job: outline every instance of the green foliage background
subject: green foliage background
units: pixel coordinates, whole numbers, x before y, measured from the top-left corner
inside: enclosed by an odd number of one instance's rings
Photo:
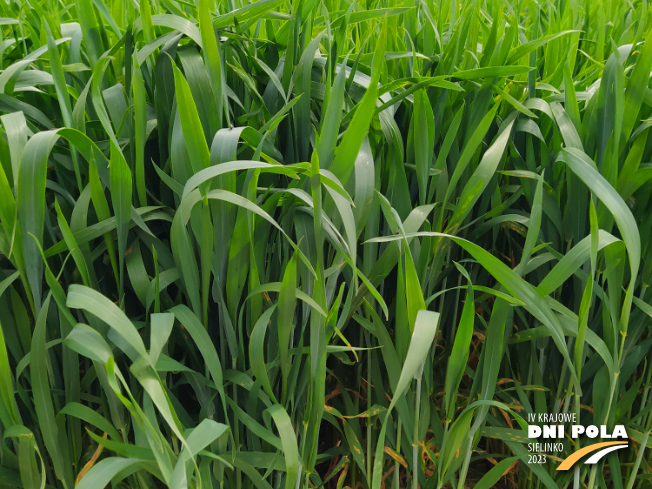
[[[247,489],[504,487],[643,488],[652,485],[651,319],[652,225],[651,107],[652,27],[647,0],[403,0],[358,1],[338,0],[9,0],[0,2],[0,434],[0,487],[83,489],[110,487]],[[529,413],[575,413],[582,424],[626,425],[630,447],[562,474],[555,471],[560,460],[595,439],[564,440],[565,449],[540,464],[529,464],[524,418]]]

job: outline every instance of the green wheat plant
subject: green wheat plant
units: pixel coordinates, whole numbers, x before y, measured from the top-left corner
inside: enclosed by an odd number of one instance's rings
[[[0,488],[338,489],[542,488],[637,489],[652,487],[652,243],[652,9],[646,0],[379,0],[5,0],[0,7]],[[626,426],[629,446],[593,464],[556,472],[560,460],[597,439],[563,439],[563,450],[537,465],[528,462],[527,414],[572,413],[582,425]]]

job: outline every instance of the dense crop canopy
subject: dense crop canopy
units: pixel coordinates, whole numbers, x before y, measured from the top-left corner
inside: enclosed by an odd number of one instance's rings
[[[0,462],[0,487],[78,489],[124,488],[319,489],[444,488],[645,488],[652,482],[652,305],[652,138],[647,138],[652,121],[652,23],[647,0],[446,0],[358,2],[345,0],[8,0],[0,3]],[[529,413],[574,415],[584,425],[625,426],[630,446],[592,464],[557,473],[559,461],[596,439],[562,439],[563,449],[532,464],[525,423]]]

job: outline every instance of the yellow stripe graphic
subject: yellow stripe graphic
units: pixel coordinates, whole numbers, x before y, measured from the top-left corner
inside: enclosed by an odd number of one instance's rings
[[[576,462],[584,456],[588,454],[601,448],[616,445],[627,445],[627,441],[616,441],[614,442],[606,442],[590,445],[579,450],[568,457],[558,466],[557,471],[564,471],[570,469],[574,464]]]

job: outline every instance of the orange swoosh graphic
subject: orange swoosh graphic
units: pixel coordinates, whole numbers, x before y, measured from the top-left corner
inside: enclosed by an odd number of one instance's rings
[[[570,469],[574,464],[576,462],[584,456],[592,452],[604,447],[622,444],[623,445],[628,443],[625,441],[616,441],[614,442],[606,442],[590,445],[579,450],[571,455],[567,458],[558,466],[557,471],[564,471]]]

